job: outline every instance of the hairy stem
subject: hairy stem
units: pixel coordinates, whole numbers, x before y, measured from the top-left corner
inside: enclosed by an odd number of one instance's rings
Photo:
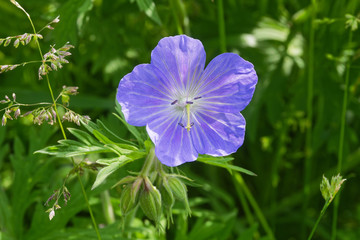
[[[153,165],[156,160],[155,149],[156,148],[152,147],[149,152],[147,157],[145,161],[142,169],[140,173],[140,176],[144,177],[148,176],[150,171],[153,166]]]

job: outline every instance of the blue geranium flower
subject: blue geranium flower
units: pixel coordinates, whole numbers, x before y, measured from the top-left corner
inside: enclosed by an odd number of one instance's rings
[[[186,162],[196,161],[198,154],[206,154],[214,156],[224,156],[235,152],[243,144],[245,131],[245,120],[240,111],[246,107],[252,98],[257,80],[257,76],[252,64],[246,61],[236,54],[232,53],[224,53],[214,58],[205,69],[206,54],[200,41],[184,35],[162,38],[151,54],[151,63],[138,65],[120,81],[117,94],[117,99],[121,106],[126,120],[129,124],[137,126],[145,126],[149,135],[155,146],[156,157],[164,164],[170,166],[177,166]]]

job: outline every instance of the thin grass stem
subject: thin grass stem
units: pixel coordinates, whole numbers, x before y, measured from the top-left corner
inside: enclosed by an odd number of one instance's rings
[[[307,125],[306,131],[305,146],[305,153],[304,176],[304,200],[302,206],[304,217],[306,217],[306,211],[308,207],[309,200],[310,194],[310,184],[312,164],[312,130],[313,108],[313,100],[314,70],[314,50],[315,28],[316,10],[316,0],[312,0],[312,13],[310,25],[309,39],[308,56],[307,86],[307,117],[306,121]],[[306,225],[304,220],[302,226],[302,235],[304,239],[306,232]]]
[[[254,217],[249,206],[243,191],[240,186],[241,185],[237,184],[237,179],[236,181],[235,175],[232,175],[232,179],[234,183],[237,194],[243,209],[245,213],[246,218],[250,226],[254,223]]]
[[[325,203],[322,210],[321,211],[319,216],[308,238],[308,240],[311,240],[315,232],[320,221],[327,209],[330,204],[330,202],[325,202]]]
[[[101,238],[97,224],[93,215],[93,213],[90,205],[88,199],[87,195],[80,176],[78,172],[76,172],[77,177],[81,187],[83,195],[89,211],[97,236],[98,240],[101,240]],[[52,100],[54,108],[54,110],[56,113],[59,125],[64,139],[67,139],[67,137],[59,115],[57,110],[56,103],[53,92],[48,75],[46,75],[46,79],[48,87]],[[34,34],[35,34],[37,33],[34,25],[29,14],[17,3],[18,4],[14,4],[19,7],[22,11],[24,11],[28,18],[31,24]],[[39,52],[42,60],[43,63],[45,60],[43,56],[41,48],[38,39],[35,35],[34,37]],[[73,158],[71,158],[72,163],[75,168],[77,166],[76,165]]]
[[[268,237],[273,240],[275,240],[274,234],[273,233],[265,217],[252,194],[251,193],[241,175],[242,174],[236,173],[234,173],[234,177],[236,181],[236,184],[240,185],[246,197],[254,211]]]
[[[348,102],[349,82],[350,67],[351,63],[351,59],[349,59],[346,65],[345,82],[345,86],[343,100],[341,118],[340,132],[339,141],[338,155],[337,170],[338,173],[341,173],[342,169],[343,160],[344,154],[344,139],[345,135],[346,117],[347,106]],[[336,238],[337,232],[337,228],[338,210],[340,199],[340,194],[334,201],[333,218],[332,225],[332,229],[331,240],[335,240]],[[351,29],[349,33],[348,46],[352,41],[352,36],[353,34]]]

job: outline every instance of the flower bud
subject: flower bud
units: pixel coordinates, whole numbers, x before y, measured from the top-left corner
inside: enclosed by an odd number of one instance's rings
[[[169,177],[168,179],[168,183],[170,188],[174,195],[176,199],[182,200],[186,198],[187,198],[187,189],[185,184],[179,179],[175,177]]]
[[[131,190],[131,200],[134,204],[135,203],[138,201],[139,191],[141,187],[143,184],[143,179],[142,177],[138,177],[134,182],[132,185]]]
[[[78,87],[76,86],[65,86],[64,84],[63,89],[63,94],[75,95],[78,94]]]
[[[136,205],[131,199],[131,185],[127,185],[123,190],[120,199],[120,209],[123,216],[126,216]]]
[[[2,118],[2,126],[5,126],[7,122],[7,117],[6,119],[5,113]]]
[[[20,115],[20,108],[17,108],[15,112],[14,111],[14,116],[16,120]]]
[[[12,111],[10,109],[6,109],[4,114],[6,117],[7,118],[13,120],[13,119],[10,114]]]
[[[168,182],[166,178],[164,178],[164,181],[160,189],[161,196],[163,205],[165,208],[170,209],[172,208],[175,202],[174,196],[173,192],[172,192]]]
[[[55,215],[55,211],[53,206],[52,208],[50,208],[45,212],[49,213],[49,220],[51,221]]]
[[[169,186],[175,198],[182,201],[183,202],[185,206],[186,214],[191,215],[191,211],[188,200],[187,193],[187,187],[179,178],[172,176],[168,178],[168,180]]]
[[[3,46],[6,47],[11,43],[11,38],[9,37],[8,36],[5,40],[5,42]]]
[[[31,40],[32,38],[32,35],[28,35],[28,37],[27,35],[24,42],[26,46]]]
[[[61,16],[57,16],[52,22],[53,23],[58,23],[60,21],[59,17]]]
[[[173,224],[172,208],[175,202],[175,199],[173,194],[170,188],[166,178],[163,178],[164,181],[160,189],[161,196],[162,200],[162,203],[164,207],[164,212],[166,216],[168,224],[169,226],[172,222]]]
[[[161,195],[159,191],[151,184],[150,180],[146,178],[144,182],[145,182],[144,189],[140,196],[140,206],[146,216],[157,223],[159,223],[161,215]]]
[[[16,49],[19,45],[20,43],[20,40],[18,39],[16,39],[13,44]]]

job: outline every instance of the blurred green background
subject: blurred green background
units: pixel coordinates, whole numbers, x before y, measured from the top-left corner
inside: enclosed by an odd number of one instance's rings
[[[18,0],[27,11],[38,30],[60,15],[60,22],[54,25],[55,29],[42,32],[44,39],[40,42],[44,53],[53,45],[60,47],[68,41],[75,46],[64,68],[49,75],[55,94],[60,92],[63,85],[79,87],[80,94],[71,98],[70,107],[77,112],[95,119],[101,119],[122,137],[130,137],[121,123],[113,117],[116,89],[121,78],[139,64],[149,62],[151,51],[161,38],[182,33],[201,40],[207,53],[207,62],[223,51],[234,52],[254,64],[259,80],[253,100],[243,112],[247,122],[245,143],[234,156],[234,164],[256,172],[257,177],[243,176],[268,225],[276,239],[305,239],[316,221],[324,202],[318,187],[323,175],[330,177],[337,174],[339,143],[347,64],[349,64],[349,87],[345,126],[344,151],[341,175],[347,179],[342,190],[338,214],[337,239],[360,239],[360,196],[359,192],[360,154],[359,140],[360,122],[360,30],[353,31],[349,42],[351,28],[346,28],[346,14],[356,15],[360,13],[360,2],[356,0],[324,0],[318,1],[282,0],[273,1],[229,0],[205,0],[201,1],[183,0],[158,1],[144,0]],[[56,217],[50,222],[43,203],[61,183],[72,166],[68,159],[56,159],[32,153],[63,138],[60,131],[55,126],[33,126],[30,121],[22,120],[8,122],[7,127],[0,127],[0,239],[96,239],[78,182],[72,178],[67,185],[72,195],[69,205],[56,212]],[[193,214],[187,221],[178,211],[166,236],[158,236],[154,227],[140,215],[135,220],[130,235],[121,236],[121,219],[118,208],[120,192],[116,189],[108,190],[111,184],[107,184],[94,191],[89,191],[97,172],[86,170],[83,177],[97,221],[100,225],[103,239],[272,239],[256,209],[249,207],[243,185],[225,170],[196,162],[179,167],[200,186],[188,188]],[[28,65],[0,75],[0,99],[15,92],[20,103],[47,102],[51,101],[46,81],[37,79],[38,64]],[[0,38],[32,32],[31,26],[24,13],[6,0],[0,0]],[[33,41],[28,46],[12,47],[0,47],[0,65],[12,64],[41,59]],[[331,206],[321,220],[314,239],[331,239],[333,207]],[[115,217],[111,222],[105,215],[104,203],[109,194]],[[112,176],[114,182],[126,173],[125,169]],[[77,127],[66,122],[66,127]]]

